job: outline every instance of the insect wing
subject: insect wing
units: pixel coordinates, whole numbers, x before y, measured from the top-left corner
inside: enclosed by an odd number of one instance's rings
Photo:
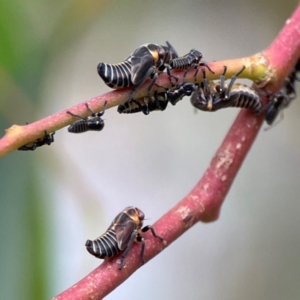
[[[140,54],[140,56],[133,56],[131,60],[132,64],[131,69],[132,83],[135,85],[140,85],[145,82],[146,79],[150,76],[153,71],[154,65],[154,60],[152,56],[149,52],[148,49],[144,54]]]
[[[125,249],[128,244],[130,240],[130,238],[133,232],[136,228],[136,225],[133,220],[126,215],[122,215],[119,222],[120,223],[122,224],[115,224],[116,240],[117,238],[118,247],[121,251]]]
[[[166,43],[170,53],[172,54],[172,59],[176,58],[178,57],[178,53],[177,52],[171,44],[167,41],[166,42]]]

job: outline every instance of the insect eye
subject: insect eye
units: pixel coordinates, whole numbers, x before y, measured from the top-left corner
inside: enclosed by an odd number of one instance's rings
[[[139,220],[142,220],[140,221],[144,220],[145,216],[143,212],[139,210],[138,212],[138,216]]]
[[[159,58],[162,59],[163,59],[166,54],[166,51],[161,47],[162,48],[158,48],[157,52],[158,51]]]

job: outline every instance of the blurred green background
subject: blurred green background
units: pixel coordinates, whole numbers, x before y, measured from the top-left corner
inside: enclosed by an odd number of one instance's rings
[[[105,113],[106,126],[104,132],[70,136],[65,128],[55,134],[55,143],[32,152],[15,152],[1,159],[0,245],[0,283],[1,299],[48,299],[68,288],[101,263],[86,252],[84,245],[86,239],[93,239],[103,233],[117,213],[129,205],[136,205],[146,213],[147,222],[152,223],[190,191],[203,173],[238,111],[230,109],[211,114],[201,112],[195,113],[187,99],[162,113],[158,112],[148,115],[119,115],[114,108]],[[116,63],[121,61],[140,45],[146,43],[164,44],[167,39],[182,56],[192,48],[200,50],[207,61],[247,56],[256,53],[269,45],[297,5],[298,1],[241,1],[170,1],[140,1],[136,0],[110,1],[6,1],[0,0],[0,128],[2,132],[13,124],[23,124],[34,121],[109,90],[97,75],[96,66],[101,61]],[[111,299],[127,298],[138,295],[146,299],[300,299],[300,243],[299,226],[300,204],[299,199],[300,151],[299,121],[300,107],[297,99],[285,113],[284,121],[270,130],[261,132],[235,182],[224,204],[220,219],[215,223],[197,225],[107,297]]]

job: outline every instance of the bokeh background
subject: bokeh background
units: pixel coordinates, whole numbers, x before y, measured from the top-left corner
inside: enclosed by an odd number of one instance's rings
[[[238,112],[235,108],[213,113],[195,112],[187,99],[161,113],[120,115],[112,108],[105,113],[106,128],[103,132],[72,135],[65,129],[56,132],[55,143],[32,152],[14,152],[0,160],[0,299],[48,299],[68,288],[102,263],[87,252],[84,246],[86,239],[94,239],[104,232],[114,217],[126,206],[135,205],[144,211],[149,224],[154,222],[190,191],[200,178]],[[208,1],[187,0],[183,1],[95,0],[36,1],[0,0],[0,128],[2,132],[13,124],[23,124],[34,121],[108,91],[96,72],[96,66],[101,61],[112,63],[120,62],[142,43],[164,44],[167,39],[182,56],[192,48],[200,49],[206,61],[241,57],[254,54],[268,46],[298,4],[296,0],[283,1],[278,0]],[[223,205],[220,220],[210,224],[197,224],[162,253],[139,270],[122,285],[109,295],[106,299],[127,299],[138,296],[144,299],[299,299],[300,291],[300,183],[300,144],[299,125],[300,105],[297,99],[284,114],[284,120],[269,131],[261,131]]]

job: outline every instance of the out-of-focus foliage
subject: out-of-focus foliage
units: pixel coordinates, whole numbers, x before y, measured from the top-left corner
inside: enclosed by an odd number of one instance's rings
[[[43,99],[40,92],[45,70],[52,57],[64,49],[68,45],[75,42],[89,27],[101,13],[104,0],[90,1],[86,4],[81,1],[22,1],[16,0],[10,1],[0,0],[0,125],[1,131],[15,123],[21,124],[34,121],[36,117],[36,112]],[[0,189],[1,193],[0,208],[0,236],[1,240],[0,255],[0,262],[1,268],[0,283],[1,299],[45,299],[50,297],[49,259],[46,255],[49,244],[49,232],[47,228],[51,221],[45,207],[45,195],[38,185],[44,179],[39,176],[39,166],[43,165],[37,152],[15,152],[1,160],[0,166]]]

